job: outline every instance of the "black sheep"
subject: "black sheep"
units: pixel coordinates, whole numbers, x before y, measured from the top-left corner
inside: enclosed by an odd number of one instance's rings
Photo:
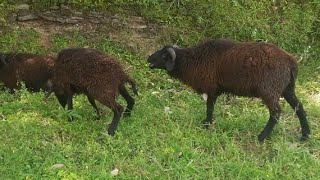
[[[263,141],[268,137],[279,118],[281,110],[279,103],[279,99],[282,95],[295,111],[300,121],[302,129],[302,139],[307,139],[310,132],[305,112],[301,103],[297,98],[295,94],[295,82],[297,75],[298,67],[296,59],[290,54],[270,43],[258,42],[235,42],[231,40],[221,39],[216,40],[211,40],[194,47],[188,48],[178,48],[171,46],[166,46],[149,57],[150,68],[164,69],[172,77],[180,80],[189,85],[198,93],[204,93],[208,95],[207,104],[207,117],[203,123],[207,126],[212,123],[214,105],[218,96],[224,93],[229,93],[241,96],[261,98],[264,103],[268,107],[270,114],[269,121],[264,129],[258,137],[259,141]]]
[[[113,57],[102,52],[88,48],[68,48],[60,51],[55,62],[53,79],[49,81],[56,96],[60,104],[64,107],[67,105],[69,110],[73,109],[72,99],[74,94],[82,93],[86,94],[90,103],[96,110],[99,116],[99,111],[95,104],[95,99],[113,110],[114,116],[111,124],[108,129],[109,135],[114,135],[124,108],[115,101],[119,93],[122,95],[127,102],[127,107],[124,113],[125,116],[129,116],[133,108],[135,102],[133,98],[130,96],[125,87],[126,82],[130,83],[135,94],[137,94],[135,81],[125,73],[120,63]]]

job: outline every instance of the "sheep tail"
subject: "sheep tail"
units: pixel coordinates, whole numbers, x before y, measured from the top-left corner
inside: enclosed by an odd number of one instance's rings
[[[138,95],[137,85],[136,84],[135,80],[134,80],[130,77],[129,76],[126,78],[126,82],[128,82],[131,86],[132,90],[135,95]]]
[[[295,64],[292,64],[291,71],[291,82],[293,80],[294,82],[297,77],[298,71],[298,67],[297,63],[293,63]]]
[[[295,86],[295,81],[297,77],[298,71],[298,66],[296,62],[295,63],[291,63],[290,74],[290,81],[289,86],[290,88],[294,88]]]

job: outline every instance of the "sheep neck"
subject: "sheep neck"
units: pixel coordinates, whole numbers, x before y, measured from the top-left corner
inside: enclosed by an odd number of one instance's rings
[[[202,80],[202,79],[206,78],[204,77],[206,73],[203,72],[204,68],[203,67],[207,66],[207,64],[204,57],[207,56],[206,50],[205,48],[199,49],[201,48],[188,48],[184,49],[175,49],[176,55],[175,66],[173,70],[167,73],[172,77],[181,81],[187,84],[192,87],[193,87],[193,89],[199,93],[202,93],[206,91],[206,87],[202,87],[204,86]]]

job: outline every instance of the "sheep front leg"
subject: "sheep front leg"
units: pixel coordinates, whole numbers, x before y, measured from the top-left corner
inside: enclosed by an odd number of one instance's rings
[[[204,127],[207,128],[208,128],[211,123],[212,125],[213,119],[213,115],[214,107],[217,97],[216,95],[208,95],[207,101],[206,105],[207,103],[207,116],[205,120],[203,122]]]

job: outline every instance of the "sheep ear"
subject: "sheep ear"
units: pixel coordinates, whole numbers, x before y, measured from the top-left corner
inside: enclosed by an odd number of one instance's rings
[[[172,71],[175,65],[176,54],[173,48],[172,49],[171,47],[167,49],[167,51],[170,55],[171,58],[167,59],[166,64],[165,62],[165,66],[167,70],[168,71]]]

